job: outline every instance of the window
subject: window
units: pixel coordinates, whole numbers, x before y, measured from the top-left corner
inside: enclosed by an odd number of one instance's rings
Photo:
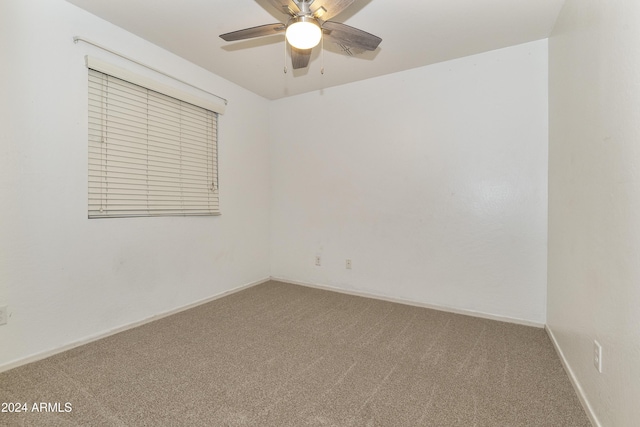
[[[116,68],[86,58],[89,69],[89,193],[88,218],[159,216],[219,215],[217,155],[217,112],[172,96],[176,93],[171,90],[158,91],[139,85],[135,78],[125,79],[112,75],[128,73],[105,73]]]

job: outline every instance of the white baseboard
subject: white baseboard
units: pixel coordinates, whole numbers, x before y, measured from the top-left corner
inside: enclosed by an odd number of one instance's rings
[[[248,283],[204,299],[152,316],[148,318],[119,327],[58,347],[23,358],[0,365],[0,373],[17,367],[41,360],[60,353],[121,332],[152,322],[177,313],[196,307],[243,290],[266,282],[271,280],[269,277],[264,279]]]
[[[282,278],[272,276],[272,280],[303,286],[332,291],[345,294],[381,300],[396,303],[432,309],[452,313],[500,321],[510,323],[539,328],[544,328],[545,324],[522,319],[503,316],[452,307],[431,304],[415,301],[392,297],[384,295],[361,291],[349,290],[326,285],[298,281]]]
[[[557,341],[553,332],[547,324],[545,329],[559,357],[564,368],[567,373],[575,391],[581,403],[581,404],[593,426],[598,427],[602,426],[597,418],[593,409],[586,396],[582,387],[577,379],[574,372],[571,368],[558,342]]]

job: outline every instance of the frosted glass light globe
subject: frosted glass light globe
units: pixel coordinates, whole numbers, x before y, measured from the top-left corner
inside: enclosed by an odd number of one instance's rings
[[[288,26],[286,32],[286,38],[289,44],[298,49],[309,49],[315,47],[320,42],[322,35],[322,31],[314,20],[305,20],[301,19],[296,22]]]

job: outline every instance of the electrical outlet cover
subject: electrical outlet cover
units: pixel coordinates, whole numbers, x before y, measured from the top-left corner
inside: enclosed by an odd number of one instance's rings
[[[594,340],[593,359],[595,368],[599,371],[597,372],[602,373],[602,347],[598,341]]]

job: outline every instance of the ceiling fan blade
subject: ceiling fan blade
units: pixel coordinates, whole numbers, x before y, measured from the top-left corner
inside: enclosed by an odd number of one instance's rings
[[[324,34],[335,41],[350,47],[372,51],[376,49],[382,40],[381,38],[374,35],[350,26],[340,23],[329,21],[322,23],[322,29],[324,30]]]
[[[311,10],[312,10],[315,17],[320,19],[326,21],[337,15],[353,3],[356,0],[315,0],[310,6]]]
[[[295,15],[299,9],[297,5],[294,1],[290,0],[268,0],[268,2],[274,6],[278,10],[283,13],[290,15],[295,16]]]
[[[285,30],[286,26],[281,23],[277,23],[273,24],[268,24],[249,28],[232,32],[226,33],[219,36],[226,41],[235,41],[270,35],[276,34],[281,32]]]
[[[298,49],[291,46],[291,53],[292,63],[293,69],[298,69],[307,67],[309,63],[311,55],[312,49]]]

